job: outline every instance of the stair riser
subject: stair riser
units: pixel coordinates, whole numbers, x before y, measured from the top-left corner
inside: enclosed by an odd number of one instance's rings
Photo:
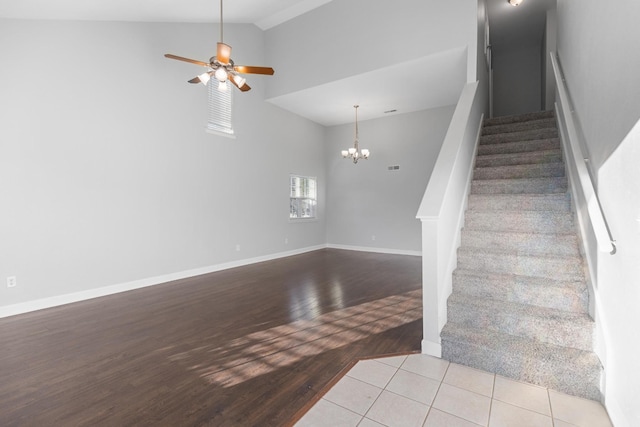
[[[477,211],[473,210],[466,213],[464,227],[468,230],[491,231],[535,233],[558,234],[566,234],[575,232],[574,220],[572,213],[555,213],[516,211]]]
[[[476,168],[474,171],[474,179],[480,180],[491,179],[515,179],[534,178],[561,177],[565,177],[565,168],[563,163],[550,163],[548,164],[526,165],[503,166],[495,167]]]
[[[582,263],[580,258],[572,257],[555,258],[555,257],[522,256],[505,254],[485,253],[478,251],[471,251],[460,248],[458,251],[458,261],[457,266],[461,269],[482,272],[504,274],[512,274],[535,277],[540,277],[566,281],[579,281],[584,280],[584,275]]]
[[[559,139],[553,112],[543,112],[517,116],[503,117],[486,120],[476,158],[476,164],[453,279],[453,291],[447,302],[447,323],[441,333],[443,359],[481,369],[521,381],[537,384],[570,394],[596,400],[602,399],[599,389],[602,366],[593,351],[594,323],[589,315],[589,297],[574,219]]]
[[[558,137],[558,133],[556,128],[547,128],[545,129],[539,129],[515,132],[507,133],[503,133],[492,135],[485,135],[480,137],[480,145],[489,144],[507,143],[512,142],[538,140],[549,139]]]
[[[469,196],[468,207],[469,210],[504,210],[541,211],[548,211],[569,212],[571,209],[570,197],[566,194],[541,194],[537,195],[517,194],[473,194]]]
[[[556,129],[557,125],[554,118],[547,118],[545,119],[533,120],[524,122],[520,122],[483,127],[482,136],[502,133],[509,133],[522,131],[542,129],[549,128]]]
[[[585,286],[578,282],[559,282],[548,280],[546,285],[530,278],[520,278],[516,276],[498,275],[489,275],[483,276],[464,274],[457,270],[453,275],[453,292],[480,298],[491,299],[524,304],[530,304],[535,306],[567,311],[575,313],[588,313],[588,292]]]
[[[512,179],[498,180],[473,180],[471,186],[471,194],[543,194],[566,193],[568,185],[566,177],[556,177],[554,178]]]
[[[562,154],[560,150],[549,150],[545,151],[521,153],[499,154],[495,154],[481,155],[477,156],[475,164],[476,168],[481,167],[489,167],[506,166],[530,164],[555,163],[562,162]]]
[[[567,256],[580,256],[577,236],[573,234],[520,233],[495,231],[473,230],[466,228],[462,230],[461,247],[494,249],[515,254],[533,254]]]
[[[509,353],[497,348],[490,348],[464,342],[453,342],[442,336],[442,357],[448,361],[495,373],[502,376],[523,382],[540,385],[568,394],[598,401],[602,398],[599,388],[601,368],[589,365],[589,369],[575,369],[575,366],[581,366],[580,360],[575,362],[567,361],[562,364],[551,364],[543,357],[538,359]]]
[[[488,155],[503,154],[526,153],[551,150],[560,150],[560,141],[556,138],[551,139],[547,139],[528,141],[512,142],[496,144],[480,145],[478,147],[478,156]]]
[[[496,117],[484,120],[484,127],[490,127],[499,125],[524,122],[534,120],[539,120],[547,118],[553,118],[555,113],[551,110],[547,111],[542,111],[531,113],[524,114],[520,115],[513,115]]]
[[[591,351],[593,344],[593,323],[589,324],[587,322],[575,320],[571,321],[561,318],[529,316],[526,312],[512,313],[485,310],[465,304],[449,301],[448,306],[448,321],[454,323],[468,327],[485,330],[490,330],[501,333],[533,339],[540,342]]]

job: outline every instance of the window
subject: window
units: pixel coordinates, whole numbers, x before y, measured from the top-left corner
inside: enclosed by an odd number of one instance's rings
[[[316,218],[317,190],[316,177],[310,177],[291,175],[290,178],[290,219],[311,219]]]
[[[212,133],[221,133],[227,136],[234,135],[232,116],[233,87],[230,83],[226,82],[227,88],[224,92],[218,89],[218,81],[212,78],[207,86],[208,90],[208,114],[207,131],[212,131]]]

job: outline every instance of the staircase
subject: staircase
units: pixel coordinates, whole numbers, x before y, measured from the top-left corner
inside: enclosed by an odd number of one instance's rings
[[[443,359],[496,373],[510,378],[551,388],[570,394],[600,401],[599,383],[602,368],[598,358],[593,352],[594,323],[588,313],[588,294],[565,171],[553,111],[496,118],[485,121],[479,147],[456,269],[453,274],[453,291],[448,300],[448,321],[441,333]]]

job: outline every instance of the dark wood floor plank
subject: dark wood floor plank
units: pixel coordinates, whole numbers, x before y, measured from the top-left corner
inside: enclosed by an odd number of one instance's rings
[[[223,271],[56,308],[0,319],[0,426],[124,426],[128,425],[207,426],[283,426],[354,359],[376,355],[419,350],[422,331],[421,310],[421,261],[419,257],[324,249],[314,252]]]

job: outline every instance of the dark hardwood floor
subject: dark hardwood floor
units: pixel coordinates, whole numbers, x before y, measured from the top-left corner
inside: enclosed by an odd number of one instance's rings
[[[233,269],[46,310],[0,319],[0,426],[283,426],[316,396],[351,361],[368,356],[418,351],[422,335],[421,258],[328,249]]]

